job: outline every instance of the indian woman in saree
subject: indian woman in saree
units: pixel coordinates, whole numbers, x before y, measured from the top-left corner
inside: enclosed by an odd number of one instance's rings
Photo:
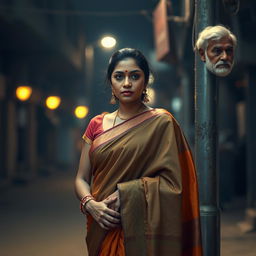
[[[197,179],[191,152],[184,136],[177,122],[169,112],[163,109],[150,108],[143,103],[147,101],[146,89],[149,81],[150,72],[147,61],[140,51],[134,49],[126,48],[115,52],[110,59],[107,76],[112,88],[112,103],[117,100],[120,106],[114,113],[104,113],[92,118],[83,136],[84,143],[75,185],[77,195],[80,200],[81,211],[87,215],[87,243],[89,256],[137,256],[158,255],[165,256],[169,255],[178,256],[202,256],[198,194]]]

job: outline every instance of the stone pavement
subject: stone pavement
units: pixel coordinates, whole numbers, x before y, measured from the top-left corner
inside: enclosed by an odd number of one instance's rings
[[[75,173],[67,172],[58,172],[53,175],[46,177],[41,177],[26,184],[0,187],[0,256],[82,256],[87,255],[84,241],[85,233],[85,219],[80,213],[79,208],[79,204],[74,195],[73,183]],[[225,210],[222,215],[222,239],[221,243],[223,256],[256,256],[256,232],[247,234],[242,234],[237,226],[237,222],[243,220],[243,209],[238,205]]]
[[[244,221],[245,217],[245,200],[237,199],[225,210],[222,212],[221,221],[221,256],[256,256],[256,231],[247,233],[242,233],[238,225],[242,221]]]
[[[85,220],[79,209],[79,204],[75,196],[73,186],[74,174],[59,172],[53,175],[31,181],[27,184],[16,185],[11,187],[1,188],[0,193],[0,256],[86,256],[84,239],[85,235]]]

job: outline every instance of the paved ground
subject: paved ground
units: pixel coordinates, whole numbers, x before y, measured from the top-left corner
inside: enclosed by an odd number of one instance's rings
[[[256,232],[245,233],[247,234],[242,233],[238,225],[239,222],[244,221],[244,207],[245,203],[240,200],[236,200],[228,209],[223,211],[221,221],[222,222],[221,227],[221,256],[256,256]]]
[[[58,175],[38,179],[34,183],[31,182],[26,185],[17,185],[7,189],[0,191],[0,256],[80,256],[85,255],[85,245],[84,241],[85,233],[85,221],[83,216],[79,210],[79,204],[73,192],[73,176],[67,173],[58,173]]]
[[[0,188],[0,256],[82,256],[87,255],[84,241],[85,233],[85,222],[84,218],[79,211],[79,205],[73,193],[73,175],[69,173],[66,172],[62,173],[57,173],[48,177],[38,179],[25,185],[6,186]],[[222,256],[256,256],[256,233],[245,234],[241,234],[236,224],[242,217],[243,212],[239,205],[224,211],[222,218]]]

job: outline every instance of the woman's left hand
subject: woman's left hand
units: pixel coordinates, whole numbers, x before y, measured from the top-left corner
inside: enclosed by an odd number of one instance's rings
[[[116,198],[114,197],[118,198],[112,203],[108,205],[109,208],[115,211],[119,212],[120,208],[120,195],[118,190],[115,191],[115,192],[108,196],[105,200],[112,198]],[[104,200],[103,201],[104,203]]]

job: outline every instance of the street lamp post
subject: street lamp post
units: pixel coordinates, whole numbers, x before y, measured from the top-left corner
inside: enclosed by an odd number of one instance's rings
[[[196,165],[199,177],[200,193],[200,208],[202,232],[202,238],[204,255],[211,256],[220,256],[220,216],[218,194],[218,179],[216,161],[217,163],[217,125],[216,121],[217,101],[217,90],[216,79],[206,68],[204,64],[200,59],[198,55],[196,55],[195,60],[195,128],[196,132],[195,143],[195,153]],[[206,27],[215,23],[215,8],[216,2],[213,0],[196,0],[195,5],[196,17],[195,21],[196,39],[200,30],[201,31]]]

